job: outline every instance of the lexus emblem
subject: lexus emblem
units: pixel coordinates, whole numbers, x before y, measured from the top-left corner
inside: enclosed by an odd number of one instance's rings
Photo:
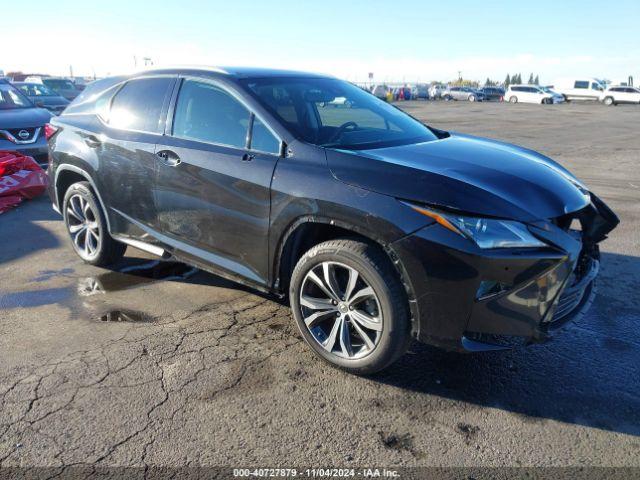
[[[18,136],[23,140],[25,140],[29,138],[30,137],[30,133],[26,130],[23,129],[18,132]]]

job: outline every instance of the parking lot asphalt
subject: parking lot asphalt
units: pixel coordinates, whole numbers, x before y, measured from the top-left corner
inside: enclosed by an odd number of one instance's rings
[[[60,472],[70,465],[127,466],[394,466],[405,465],[472,466],[640,466],[640,106],[606,107],[592,104],[530,105],[406,102],[399,106],[434,127],[501,139],[541,151],[568,167],[612,207],[623,222],[602,245],[603,261],[597,296],[588,315],[558,332],[551,343],[506,352],[469,355],[452,354],[416,343],[400,361],[377,376],[361,378],[342,373],[317,360],[302,342],[285,304],[216,277],[178,264],[160,263],[131,247],[124,261],[111,271],[86,265],[72,252],[62,222],[43,196],[0,217],[0,466],[49,466]]]

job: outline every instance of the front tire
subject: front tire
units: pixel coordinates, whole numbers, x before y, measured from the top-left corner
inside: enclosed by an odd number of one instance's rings
[[[513,104],[517,103],[518,101],[517,97],[515,96],[513,96],[509,98],[509,102]]]
[[[606,106],[610,106],[614,105],[614,101],[613,97],[606,97],[603,102]]]
[[[80,257],[87,263],[98,266],[107,266],[117,262],[122,258],[126,249],[126,245],[116,241],[109,234],[105,217],[99,202],[92,190],[88,182],[79,182],[70,186],[65,194],[63,202],[63,216],[66,227],[71,239],[73,248]]]
[[[354,374],[369,374],[382,370],[401,356],[406,350],[410,338],[408,305],[405,292],[396,272],[388,257],[378,246],[357,240],[340,239],[325,242],[313,247],[298,261],[291,278],[289,293],[293,316],[304,339],[319,357],[330,364]]]
[[[475,102],[476,100],[476,99],[475,95],[471,95],[468,97],[468,101],[471,102]]]

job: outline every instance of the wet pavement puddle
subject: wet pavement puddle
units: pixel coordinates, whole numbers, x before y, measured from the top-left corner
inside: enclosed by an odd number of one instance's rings
[[[85,318],[93,318],[105,322],[120,322],[149,323],[155,321],[154,317],[143,312],[135,311],[119,307],[99,314],[91,313],[86,310],[92,310],[83,298],[90,297],[94,295],[128,290],[140,286],[162,281],[186,281],[200,270],[178,262],[154,260],[142,260],[136,259],[118,269],[89,277],[79,278],[73,284],[62,287],[26,290],[16,292],[4,293],[0,292],[0,309],[23,308],[31,308],[57,304],[70,308],[78,317]],[[67,268],[56,271],[46,270],[39,272],[39,276],[33,279],[34,282],[45,282],[60,277],[74,279],[74,269]],[[80,315],[76,314],[86,311]]]
[[[105,313],[100,316],[99,320],[103,322],[119,322],[142,323],[150,323],[155,321],[155,318],[149,315],[142,312],[138,312],[129,310],[112,310]]]

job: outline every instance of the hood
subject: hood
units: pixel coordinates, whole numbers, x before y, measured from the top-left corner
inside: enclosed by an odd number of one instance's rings
[[[353,151],[327,150],[328,164],[334,176],[345,183],[402,199],[479,215],[528,221],[552,218],[578,210],[589,204],[589,197],[585,187],[569,172],[551,159],[530,150],[496,141],[458,134],[453,134],[447,138],[423,143],[378,149]]]
[[[40,127],[49,122],[51,115],[47,110],[39,108],[16,108],[18,109],[0,110],[0,129],[26,128],[35,127]]]

